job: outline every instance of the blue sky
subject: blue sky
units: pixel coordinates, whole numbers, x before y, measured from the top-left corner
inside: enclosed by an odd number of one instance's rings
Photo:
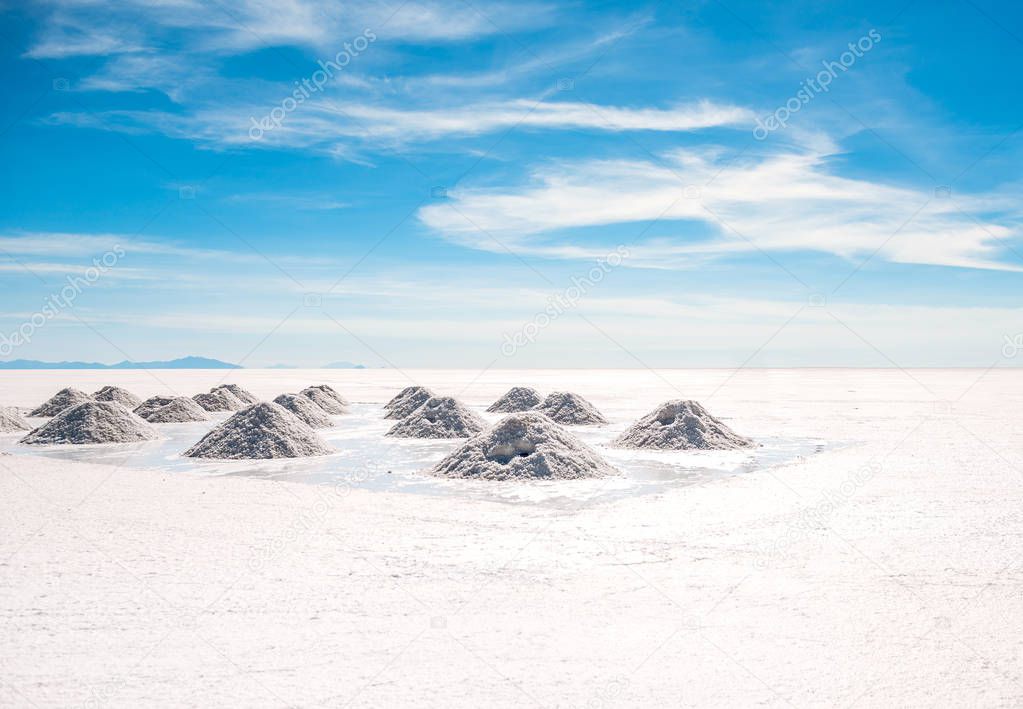
[[[0,326],[2,359],[146,360],[200,354],[260,367],[280,362],[310,367],[339,359],[397,367],[1012,366],[1022,360],[1008,344],[1022,333],[1020,203],[1023,12],[1013,3],[971,0],[945,2],[803,2],[581,3],[233,1],[59,1],[7,4],[3,18],[0,204]],[[54,302],[71,277],[80,279],[74,297]]]

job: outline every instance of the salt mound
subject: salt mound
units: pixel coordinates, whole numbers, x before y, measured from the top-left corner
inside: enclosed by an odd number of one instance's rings
[[[542,398],[538,392],[534,389],[529,387],[513,387],[490,406],[487,410],[489,412],[497,412],[508,413],[525,411],[534,408],[542,402]]]
[[[404,419],[415,411],[427,401],[436,396],[431,390],[424,387],[415,386],[417,387],[409,387],[405,389],[386,406],[390,408],[389,413],[384,417],[387,419]]]
[[[72,388],[66,388],[61,390],[46,402],[29,414],[30,417],[46,417],[55,416],[68,407],[87,402],[92,401],[91,397],[79,390]]]
[[[329,428],[335,425],[323,409],[306,396],[297,394],[286,393],[280,395],[274,399],[275,403],[287,409],[312,428]]]
[[[117,402],[105,402],[87,401],[64,410],[43,426],[32,431],[20,441],[26,444],[73,444],[124,443],[159,439],[159,433],[148,423]]]
[[[144,419],[148,419],[149,414],[164,406],[174,401],[175,397],[163,396],[153,396],[143,402],[134,409],[134,413]]]
[[[476,434],[486,429],[486,424],[480,416],[468,409],[465,405],[451,397],[432,397],[405,418],[393,426],[385,435],[396,437],[425,438],[465,438]]]
[[[128,390],[115,386],[105,386],[93,394],[92,398],[97,401],[114,401],[123,405],[127,408],[132,409],[136,408],[142,403],[141,399]]]
[[[9,433],[21,431],[29,431],[33,427],[26,421],[25,421],[17,410],[13,408],[6,408],[0,407],[0,433]]]
[[[576,394],[568,392],[553,392],[546,397],[536,410],[545,414],[552,420],[559,424],[576,425],[604,424],[608,421],[591,403]]]
[[[201,393],[191,397],[203,408],[209,412],[238,411],[246,407],[246,403],[241,400],[227,388],[216,388],[207,393]]]
[[[235,414],[208,433],[196,444],[182,454],[188,457],[227,459],[256,459],[289,458],[324,455],[334,452],[332,448],[311,428],[288,410],[275,403],[264,403],[249,406]]]
[[[340,403],[332,396],[316,386],[311,386],[301,391],[300,394],[306,397],[321,409],[329,414],[343,414],[347,412],[345,405]]]
[[[535,412],[526,412],[507,416],[490,429],[471,438],[462,446],[437,464],[429,473],[440,477],[491,480],[564,480],[606,477],[619,473],[584,443],[543,415]]]
[[[689,400],[675,400],[666,402],[634,424],[613,441],[613,445],[628,448],[647,448],[677,450],[730,450],[754,446],[753,441],[737,434],[722,422],[711,415],[698,402]]]
[[[340,393],[328,385],[321,384],[319,385],[313,385],[307,388],[310,389],[318,389],[337,402],[340,406],[346,407],[349,405],[349,401],[343,397]]]
[[[403,389],[382,407],[389,410],[394,408],[399,403],[403,401],[416,391],[425,390],[425,387],[417,386],[410,386]]]
[[[250,392],[239,385],[235,384],[223,384],[211,389],[211,393],[220,390],[227,390],[246,405],[251,404],[259,403],[260,399]]]
[[[185,397],[177,397],[167,404],[149,413],[145,418],[151,423],[177,423],[206,421],[211,418],[202,407],[192,399]]]

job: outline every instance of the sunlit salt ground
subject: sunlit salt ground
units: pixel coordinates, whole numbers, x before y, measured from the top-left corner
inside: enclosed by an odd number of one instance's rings
[[[568,429],[597,450],[622,473],[620,477],[581,481],[510,482],[504,483],[438,479],[425,474],[429,468],[459,446],[464,439],[434,440],[390,438],[384,435],[395,422],[385,419],[382,404],[395,391],[385,390],[377,402],[354,402],[348,414],[334,417],[336,428],[319,431],[338,451],[334,455],[314,458],[264,461],[214,461],[183,458],[181,454],[228,414],[217,414],[212,422],[156,425],[164,436],[163,440],[134,444],[71,446],[25,446],[17,443],[18,435],[0,436],[0,449],[18,455],[30,454],[69,460],[217,476],[241,476],[323,485],[333,494],[343,494],[349,487],[437,495],[446,495],[574,508],[635,495],[655,493],[669,488],[699,484],[725,476],[749,473],[772,468],[842,443],[794,435],[788,430],[778,434],[753,436],[759,447],[743,451],[647,451],[610,448],[609,442],[652,407],[628,400],[600,407],[611,423],[604,426],[573,426]],[[504,416],[485,412],[486,404],[469,405],[492,424]],[[599,403],[607,392],[580,390],[581,394]],[[270,389],[274,394],[298,388],[284,381]],[[741,433],[748,433],[726,416],[723,420]],[[121,384],[115,372],[101,379]],[[313,375],[299,382],[314,383],[324,379]],[[439,393],[459,390],[434,387]],[[42,424],[47,419],[32,419],[33,424]],[[272,398],[264,389],[256,394]],[[56,371],[50,377],[59,381]],[[672,398],[672,391],[661,398]]]

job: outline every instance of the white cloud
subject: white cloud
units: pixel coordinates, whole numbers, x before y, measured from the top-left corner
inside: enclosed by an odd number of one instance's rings
[[[753,115],[747,110],[736,106],[703,101],[664,109],[605,106],[576,102],[553,102],[519,99],[426,110],[402,109],[355,103],[338,106],[326,101],[308,101],[284,117],[280,126],[264,131],[258,141],[251,138],[249,130],[281,102],[243,105],[200,110],[191,115],[156,111],[111,111],[87,113],[59,112],[48,118],[50,123],[119,131],[129,133],[158,132],[175,138],[191,140],[214,148],[239,147],[292,148],[317,150],[330,154],[357,155],[348,142],[395,147],[417,142],[474,136],[516,128],[542,130],[576,129],[609,132],[643,131],[682,132],[750,124]]]
[[[0,234],[0,257],[13,254],[21,256],[26,255],[45,258],[61,258],[80,257],[89,260],[102,257],[105,252],[122,248],[128,257],[139,255],[199,260],[212,263],[226,262],[247,264],[268,262],[264,257],[253,251],[247,251],[244,244],[239,243],[239,251],[232,251],[184,246],[179,244],[138,238],[128,234],[69,233],[62,232],[27,232],[14,234]],[[284,265],[309,266],[320,266],[331,264],[329,260],[317,257],[272,254],[273,263]]]
[[[187,32],[184,45],[187,50],[221,53],[245,51],[262,47],[292,45],[335,53],[341,44],[369,27],[389,39],[442,42],[457,41],[548,25],[557,17],[553,6],[544,3],[474,2],[477,10],[453,0],[356,0],[342,3],[331,0],[239,0],[227,3],[192,0],[127,0],[114,4],[97,0],[51,0],[43,4],[50,9],[36,43],[30,49],[27,55],[39,58],[111,55],[159,44],[158,40],[172,32]]]
[[[559,230],[661,220],[653,234],[683,234],[638,243],[629,264],[669,268],[691,266],[694,259],[751,251],[819,251],[847,258],[862,257],[879,249],[878,257],[895,262],[1012,270],[1022,269],[1004,258],[1006,243],[1017,237],[1018,204],[995,195],[939,199],[934,193],[833,175],[826,155],[810,152],[741,157],[680,149],[651,161],[594,160],[556,164],[535,171],[528,184],[508,188],[458,189],[450,193],[451,202],[426,206],[418,213],[423,222],[451,240],[475,248],[501,252],[503,243],[521,252],[554,257],[590,256],[607,248],[594,249],[581,239],[557,239]],[[713,237],[697,239],[678,228],[678,221],[698,222]],[[1013,212],[996,220],[983,215],[1001,211]],[[500,244],[480,232],[494,235]]]

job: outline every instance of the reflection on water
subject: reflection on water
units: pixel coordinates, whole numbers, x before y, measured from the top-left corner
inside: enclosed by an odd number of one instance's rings
[[[342,490],[350,487],[424,494],[445,495],[573,508],[635,495],[661,492],[666,489],[704,483],[730,475],[749,473],[798,460],[833,445],[820,440],[785,438],[762,438],[757,449],[742,451],[674,452],[623,450],[606,446],[632,419],[622,417],[611,425],[598,427],[570,427],[571,431],[597,450],[623,473],[622,477],[593,480],[538,482],[489,482],[435,479],[422,473],[459,445],[461,440],[429,440],[389,438],[384,435],[394,422],[385,420],[379,404],[355,404],[350,414],[334,417],[336,428],[320,432],[339,452],[324,457],[267,461],[213,461],[184,458],[180,455],[227,415],[221,414],[212,422],[156,425],[165,437],[158,441],[128,444],[75,446],[25,446],[17,443],[18,435],[0,437],[0,450],[67,460],[215,476],[240,476],[335,486]],[[477,410],[491,423],[502,417]]]

